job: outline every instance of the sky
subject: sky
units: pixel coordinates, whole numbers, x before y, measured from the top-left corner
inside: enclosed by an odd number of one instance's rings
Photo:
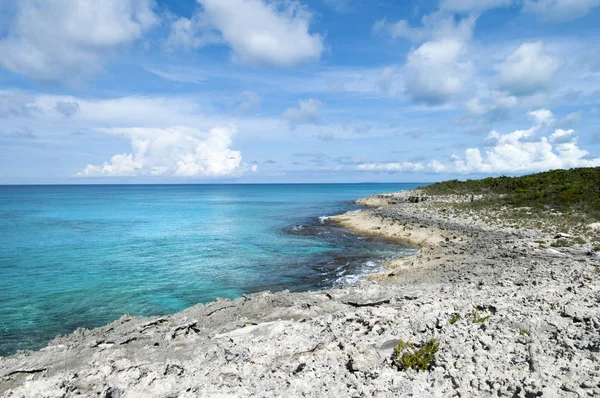
[[[18,0],[0,0],[0,184],[375,182],[427,182],[497,175],[515,175],[560,168],[600,166],[600,23],[600,0]]]

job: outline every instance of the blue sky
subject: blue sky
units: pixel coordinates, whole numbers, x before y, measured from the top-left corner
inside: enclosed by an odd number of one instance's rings
[[[420,1],[304,0],[0,0],[0,183],[310,182],[427,181],[506,174],[513,175],[550,169],[600,165],[600,11],[600,0],[424,0]]]

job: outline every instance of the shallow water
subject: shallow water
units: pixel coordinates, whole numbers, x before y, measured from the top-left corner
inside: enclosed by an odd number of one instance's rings
[[[359,208],[349,202],[373,193],[416,188],[418,184],[301,184],[295,185],[31,186],[0,186],[0,355],[8,355],[20,349],[38,349],[58,334],[70,333],[78,327],[96,327],[115,320],[125,313],[145,316],[172,313],[218,297],[235,298],[242,294],[266,290],[311,290],[355,281],[363,274],[376,271],[383,260],[412,253],[412,249],[357,235],[326,224],[321,217]]]

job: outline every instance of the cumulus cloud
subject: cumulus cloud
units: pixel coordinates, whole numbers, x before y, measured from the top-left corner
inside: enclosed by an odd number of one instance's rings
[[[208,134],[192,128],[182,127],[165,129],[151,128],[116,128],[103,131],[125,137],[131,140],[132,152],[114,155],[110,160],[101,165],[88,165],[76,175],[82,177],[93,176],[156,176],[201,177],[207,178],[218,177],[229,177],[239,175],[247,171],[248,167],[242,160],[242,152],[231,149],[232,138],[236,131],[233,126],[212,129]],[[250,169],[255,172],[256,167]]]
[[[589,152],[578,147],[578,136],[574,130],[567,130],[557,129],[548,137],[536,137],[541,129],[554,122],[553,113],[545,108],[537,111],[529,112],[528,116],[536,122],[535,126],[525,130],[517,130],[511,133],[503,134],[493,131],[488,136],[488,140],[496,142],[482,154],[478,148],[470,148],[465,151],[464,156],[453,156],[453,167],[455,171],[466,174],[473,173],[524,173],[566,168],[600,166],[600,158],[589,158]]]
[[[16,15],[12,16],[6,37],[0,40],[0,66],[13,72],[44,81],[54,81],[79,79],[95,74],[101,70],[107,57],[119,46],[137,40],[151,27],[156,24],[157,18],[153,11],[154,0],[20,0],[15,8]]]
[[[488,149],[482,154],[478,148],[468,148],[463,157],[453,156],[453,167],[456,172],[467,174],[476,173],[521,173],[578,167],[585,167],[600,166],[600,158],[589,158],[589,152],[578,147],[578,138],[573,130],[557,130],[549,137],[534,138],[539,127],[534,127],[527,130],[519,130],[503,135],[495,131],[491,132],[489,137],[497,140],[496,145]]]
[[[434,41],[429,41],[409,53],[406,67],[406,91],[415,101],[435,105],[443,104],[463,91],[464,86],[473,73],[473,64],[464,58],[466,51],[465,43],[455,39],[442,39]]]
[[[552,83],[555,74],[559,67],[559,61],[555,58],[543,52],[543,43],[540,41],[523,44],[503,61],[493,67],[498,72],[500,79],[500,88],[515,96],[527,96],[538,92],[547,90]]]
[[[472,63],[467,57],[468,44],[471,40],[477,16],[472,15],[462,18],[457,18],[453,15],[446,12],[438,11],[422,17],[422,27],[413,27],[404,19],[391,24],[385,20],[381,20],[376,23],[373,29],[375,33],[386,34],[393,38],[403,38],[418,42],[424,42],[419,47],[411,49],[408,55],[404,70],[406,84],[405,91],[414,101],[434,105],[442,104],[463,91],[465,85],[474,72],[474,67]],[[384,89],[386,82],[390,81],[391,70],[382,79]]]
[[[600,0],[525,0],[523,7],[524,11],[538,16],[542,19],[550,21],[567,21],[580,18],[588,14],[596,7],[600,6]]]
[[[190,19],[183,17],[179,18],[172,23],[170,33],[165,44],[168,50],[174,50],[180,48],[187,50],[195,49],[207,45],[221,43],[222,40],[218,33],[213,30],[209,21],[203,13],[198,13]]]
[[[445,163],[435,160],[427,162],[364,163],[358,166],[358,170],[369,171],[408,172],[450,172],[466,174],[498,174],[505,173],[512,174],[544,171],[554,169],[562,169],[578,167],[593,167],[600,166],[600,158],[592,158],[589,152],[578,146],[578,134],[573,130],[556,129],[550,136],[539,136],[540,132],[554,119],[552,113],[545,108],[528,114],[537,125],[525,130],[517,130],[510,133],[502,134],[494,130],[488,135],[483,144],[485,151],[478,148],[467,148],[462,155],[452,155],[451,160]]]
[[[283,116],[288,122],[291,128],[293,129],[299,125],[306,124],[318,124],[321,119],[321,110],[323,106],[322,102],[316,99],[300,100],[298,108],[289,108],[284,111]]]
[[[269,2],[262,0],[197,0],[202,7],[202,11],[192,19],[181,18],[173,23],[167,45],[171,47],[197,48],[204,45],[223,42],[231,48],[233,61],[250,64],[272,64],[282,66],[289,66],[308,59],[318,59],[324,50],[323,38],[319,35],[309,32],[311,14],[296,2]]]
[[[540,109],[528,112],[528,117],[532,120],[538,125],[543,126],[548,126],[554,123],[555,119],[553,114],[550,110],[546,109]]]

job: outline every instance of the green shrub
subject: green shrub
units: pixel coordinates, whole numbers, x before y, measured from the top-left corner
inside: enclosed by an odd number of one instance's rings
[[[482,199],[471,203],[475,206],[478,202],[484,205],[497,204],[518,207],[528,207],[534,210],[551,210],[555,213],[568,213],[573,210],[586,214],[593,219],[600,220],[600,167],[593,168],[578,168],[567,170],[556,170],[517,177],[510,177],[504,176],[496,178],[491,177],[478,180],[469,180],[463,181],[453,180],[434,184],[420,188],[431,195],[446,195],[450,194],[463,195],[483,195]]]
[[[530,334],[529,330],[525,329],[520,329],[519,331],[519,335],[522,336],[526,335],[529,336]]]
[[[484,323],[490,319],[490,315],[484,316],[480,316],[478,311],[477,309],[473,309],[472,312],[472,323],[476,324],[477,323]]]
[[[449,320],[449,322],[452,326],[453,325],[458,321],[461,319],[461,318],[460,314],[456,313],[454,314],[452,314]]]
[[[580,237],[576,237],[575,239],[574,237],[574,241],[582,245],[586,244],[587,242],[584,238]]]
[[[600,245],[597,245],[593,247],[593,251],[598,252],[600,252]]]
[[[559,239],[557,240],[550,245],[553,247],[568,247],[573,245],[573,243],[566,239]]]
[[[413,344],[409,342],[405,342],[401,340],[395,349],[393,360],[394,365],[400,370],[414,369],[418,371],[424,371],[429,370],[439,349],[439,342],[433,338],[420,347],[417,347]]]

